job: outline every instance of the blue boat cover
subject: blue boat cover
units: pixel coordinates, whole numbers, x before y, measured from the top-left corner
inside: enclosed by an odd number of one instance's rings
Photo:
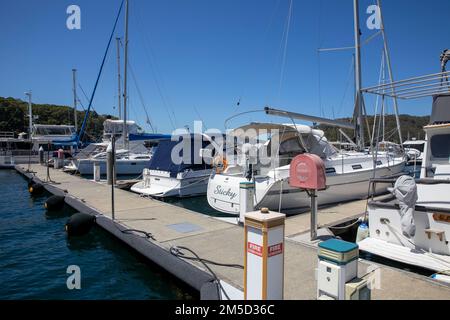
[[[194,134],[189,134],[190,138],[185,136],[177,141],[168,140],[161,140],[156,148],[151,160],[149,167],[149,169],[170,172],[170,177],[176,177],[178,173],[183,172],[186,170],[193,170],[208,169],[212,167],[205,163],[199,156],[201,148],[206,148],[210,143],[207,141],[203,141],[201,135],[195,135],[195,139],[199,139],[195,145],[194,142]],[[185,139],[189,139],[190,147],[190,153],[189,162],[185,164],[184,160],[179,164],[174,163],[172,159],[172,151],[179,143],[188,145]],[[174,156],[184,159],[184,153],[183,155],[184,148],[181,148],[182,145],[179,146],[180,152]],[[196,159],[198,163],[194,163]]]
[[[153,134],[143,133],[141,134],[129,134],[129,140],[132,141],[152,140],[158,140],[167,139],[171,139],[171,135],[163,134]]]

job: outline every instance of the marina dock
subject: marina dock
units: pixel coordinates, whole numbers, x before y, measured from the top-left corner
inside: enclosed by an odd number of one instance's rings
[[[49,175],[51,180],[47,182],[47,167],[32,163],[28,172],[28,163],[14,167],[18,172],[25,176],[43,184],[46,190],[53,194],[61,195],[65,194],[65,200],[68,205],[81,212],[95,215],[98,225],[171,274],[200,292],[201,299],[218,299],[218,290],[213,283],[214,278],[200,262],[176,257],[169,252],[172,246],[183,246],[192,250],[202,258],[221,263],[243,265],[244,257],[244,231],[242,227],[225,221],[150,198],[145,198],[133,193],[115,188],[115,219],[111,220],[111,186],[85,179],[50,168]],[[285,240],[285,274],[284,299],[316,299],[316,290],[315,270],[317,266],[317,244],[307,241],[310,221],[309,212],[286,219]],[[372,288],[372,299],[450,299],[450,287],[423,276],[360,259],[359,264],[359,276],[363,277],[369,271],[377,270],[379,281],[377,288]],[[323,227],[336,225],[359,217],[365,210],[366,200],[361,200],[330,207],[320,210],[318,216],[319,225]],[[231,297],[235,299],[243,299],[243,270],[224,266],[209,265],[220,280]]]

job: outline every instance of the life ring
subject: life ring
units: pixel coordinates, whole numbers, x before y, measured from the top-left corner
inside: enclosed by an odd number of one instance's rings
[[[213,166],[215,167],[216,171],[216,173],[221,173],[225,171],[228,166],[228,165],[227,161],[225,157],[218,155],[220,156],[216,156],[213,161]]]

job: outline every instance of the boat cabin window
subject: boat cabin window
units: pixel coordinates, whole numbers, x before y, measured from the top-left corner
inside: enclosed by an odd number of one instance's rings
[[[425,151],[424,150],[424,144],[404,144],[404,147],[407,148],[415,149],[421,152]]]
[[[41,126],[37,127],[35,127],[35,131],[34,134],[38,136],[43,136],[64,135],[69,136],[74,133],[74,129],[70,127],[66,126],[47,126],[49,127]]]
[[[330,173],[336,173],[336,171],[334,167],[329,167],[331,168],[326,168],[326,170],[325,170],[327,174]]]
[[[434,159],[435,158],[446,159],[450,159],[450,134],[438,134],[440,135],[435,135],[431,137],[431,153]]]
[[[356,170],[362,169],[362,165],[360,164],[356,164],[358,165],[352,165],[352,167],[355,171]]]

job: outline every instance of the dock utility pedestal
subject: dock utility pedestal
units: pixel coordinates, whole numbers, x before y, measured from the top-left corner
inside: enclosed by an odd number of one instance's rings
[[[370,300],[370,292],[366,280],[357,278],[359,249],[357,244],[335,239],[331,239],[318,244],[318,259],[317,292],[317,298],[320,300]]]
[[[317,213],[318,209],[317,196],[317,191],[326,189],[326,179],[325,166],[321,158],[314,154],[302,154],[295,157],[290,164],[290,175],[289,182],[290,186],[303,189],[307,192],[311,200],[311,240],[315,240],[317,237]]]

